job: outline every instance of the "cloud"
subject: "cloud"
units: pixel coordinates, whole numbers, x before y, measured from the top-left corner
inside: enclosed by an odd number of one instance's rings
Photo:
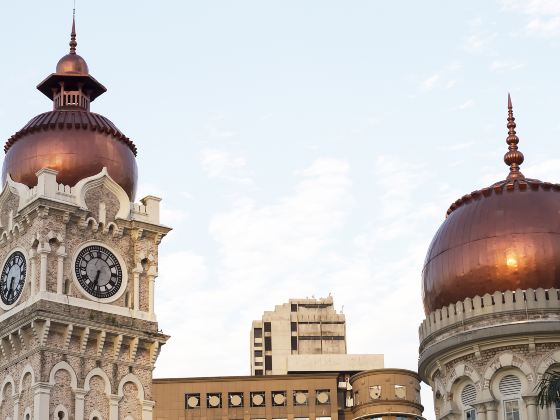
[[[527,16],[529,19],[525,27],[526,32],[528,35],[546,38],[557,37],[560,33],[560,3],[556,0],[503,0],[502,5],[504,10],[516,12]]]
[[[475,102],[473,99],[469,99],[460,105],[458,107],[459,110],[464,110],[472,107],[473,105],[474,107]]]
[[[240,155],[235,155],[225,149],[213,148],[206,148],[201,151],[200,156],[200,162],[203,169],[207,176],[210,178],[234,181],[243,184],[252,184],[251,178],[247,175],[246,166],[246,158]]]
[[[429,91],[433,89],[436,85],[440,79],[440,75],[438,74],[433,74],[433,75],[426,79],[422,81],[421,86],[423,90]]]
[[[511,71],[519,69],[524,67],[524,64],[522,63],[512,61],[504,60],[506,61],[499,60],[495,60],[491,63],[490,68],[490,70],[494,72],[500,72]]]

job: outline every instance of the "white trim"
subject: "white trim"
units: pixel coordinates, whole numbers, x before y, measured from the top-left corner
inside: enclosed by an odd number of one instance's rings
[[[53,420],[59,420],[58,413],[60,411],[64,412],[64,416],[63,420],[69,420],[68,411],[66,407],[64,405],[60,404],[56,406],[53,412],[52,419]]]
[[[66,370],[70,374],[71,382],[71,388],[75,391],[77,388],[77,376],[72,366],[65,361],[61,361],[54,365],[50,372],[49,379],[49,385],[55,385],[55,374],[60,370]]]
[[[103,420],[103,418],[101,414],[98,410],[93,410],[90,414],[89,416],[89,420],[93,420],[94,417],[97,417],[98,419],[99,420]]]
[[[31,378],[32,380],[31,385],[33,386],[35,383],[35,377],[34,372],[32,366],[28,363],[24,368],[24,369],[21,374],[20,379],[19,385],[20,393],[23,389],[23,381],[26,374],[29,373],[31,374]]]
[[[30,260],[28,252],[23,248],[18,246],[14,248],[7,254],[2,263],[0,267],[0,277],[5,265],[9,259],[14,253],[18,251],[22,253],[24,257],[26,266],[26,276],[24,280],[24,285],[18,297],[14,303],[10,305],[6,305],[0,298],[0,308],[6,311],[10,310],[17,305],[24,293],[25,289],[30,283]]]
[[[33,415],[31,407],[27,406],[29,407],[26,407],[22,417],[24,420],[28,420],[27,419],[26,417],[28,413],[29,415],[29,419],[32,420],[33,420]]]
[[[73,254],[71,261],[70,260],[71,266],[72,278],[75,284],[84,296],[85,296],[90,300],[101,303],[106,303],[113,302],[120,298],[126,290],[128,281],[128,268],[125,262],[118,252],[103,242],[92,240],[81,243]],[[115,295],[107,298],[98,298],[91,295],[84,289],[78,280],[75,271],[75,261],[81,251],[88,246],[93,246],[91,245],[99,246],[108,249],[117,259],[121,267],[122,281],[120,288]]]
[[[0,388],[0,396],[2,400],[7,396],[3,395],[5,387],[9,383],[13,384],[12,385],[12,396],[13,396],[17,395],[18,391],[17,391],[15,386],[15,382],[12,376],[13,375],[8,374],[5,378]]]
[[[118,396],[122,398],[124,395],[124,385],[129,382],[133,383],[137,386],[138,392],[137,396],[141,403],[143,403],[145,394],[144,392],[144,388],[142,384],[136,375],[129,373],[122,378],[118,386]]]
[[[104,389],[106,395],[111,396],[111,387],[110,380],[106,373],[101,369],[97,367],[91,370],[87,375],[85,379],[85,384],[84,389],[87,393],[91,390],[90,383],[91,379],[95,376],[99,376],[103,379],[105,384]]]
[[[26,301],[14,308],[10,311],[0,315],[0,322],[14,315],[20,311],[25,309],[40,300],[45,300],[87,309],[91,309],[113,314],[131,317],[148,321],[156,321],[156,315],[145,311],[140,311],[124,307],[112,305],[107,303],[101,303],[82,298],[78,298],[64,295],[60,295],[52,292],[39,292]]]

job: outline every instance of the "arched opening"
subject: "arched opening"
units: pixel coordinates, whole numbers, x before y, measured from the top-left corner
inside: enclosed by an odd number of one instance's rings
[[[70,293],[70,282],[68,278],[66,278],[64,279],[63,288],[63,294],[69,295]]]
[[[60,410],[59,410],[57,414],[57,416],[58,420],[64,420],[65,416],[65,415],[64,411]]]

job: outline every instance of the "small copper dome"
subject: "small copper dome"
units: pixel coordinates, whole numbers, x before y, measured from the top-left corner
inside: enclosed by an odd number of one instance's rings
[[[517,149],[517,138],[511,104],[509,100],[508,137],[509,150],[504,159],[510,166],[510,173],[507,179],[484,189],[466,195],[452,204],[443,223],[433,239],[428,251],[422,272],[423,300],[426,314],[465,299],[501,291],[534,288],[560,288],[560,185],[525,178],[518,169],[524,157]]]
[[[53,101],[53,111],[44,113],[35,117],[7,141],[4,148],[6,153],[2,170],[3,184],[9,174],[13,180],[31,187],[37,184],[36,172],[43,168],[49,168],[58,171],[57,182],[73,186],[80,180],[97,174],[106,166],[109,175],[125,190],[132,201],[134,202],[137,182],[136,147],[110,120],[98,114],[90,112],[90,103],[106,91],[105,87],[90,75],[87,64],[83,58],[76,54],[76,41],[75,24],[73,20],[70,47],[70,53],[64,56],[58,63],[56,71],[38,85],[38,89]]]
[[[56,69],[56,74],[63,74],[84,75],[88,75],[89,71],[88,66],[85,60],[79,55],[70,53],[61,58],[57,64]]]

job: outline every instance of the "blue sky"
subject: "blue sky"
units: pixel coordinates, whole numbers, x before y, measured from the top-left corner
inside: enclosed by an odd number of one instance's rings
[[[77,1],[78,52],[88,61],[92,75],[108,87],[108,92],[92,104],[92,110],[108,117],[137,144],[141,193],[163,196],[163,221],[175,228],[161,246],[156,308],[162,329],[173,336],[161,353],[155,376],[205,376],[249,373],[249,322],[290,297],[333,295],[338,308],[345,307],[350,353],[385,353],[386,366],[416,369],[417,328],[423,317],[419,279],[425,252],[450,203],[466,193],[506,177],[507,169],[501,160],[505,151],[507,91],[512,93],[525,175],[558,183],[560,125],[557,115],[560,1],[530,0],[449,2],[316,1]],[[3,64],[0,68],[0,134],[5,140],[36,114],[50,109],[50,102],[33,87],[50,73],[68,47],[72,1],[3,2],[0,11],[0,41]],[[432,418],[430,395],[425,385],[426,417]]]

